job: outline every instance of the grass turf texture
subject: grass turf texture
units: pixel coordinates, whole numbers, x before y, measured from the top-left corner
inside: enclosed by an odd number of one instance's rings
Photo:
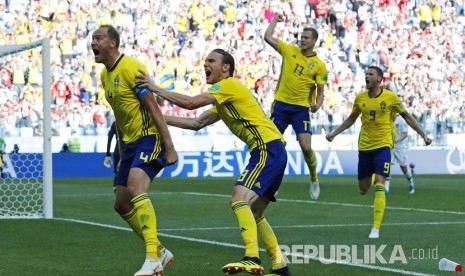
[[[297,258],[290,265],[294,275],[442,275],[437,266],[439,259],[445,257],[460,263],[465,263],[463,236],[465,228],[465,202],[463,198],[465,187],[463,176],[415,175],[416,193],[412,196],[408,196],[408,184],[403,176],[393,176],[390,193],[387,197],[387,206],[379,240],[367,239],[372,221],[373,189],[363,196],[359,195],[356,176],[332,177],[320,177],[321,193],[318,202],[310,201],[307,177],[286,177],[279,191],[278,202],[270,205],[266,213],[267,219],[274,228],[280,244],[288,246],[297,245],[324,246],[324,257],[330,257],[330,246],[356,246],[359,258],[363,258],[364,246],[386,247],[381,256],[388,261],[394,246],[400,245],[407,260],[406,264],[399,262],[382,264],[378,262],[353,266],[345,264],[324,264],[314,258],[307,262],[302,258]],[[144,247],[142,242],[113,210],[112,179],[56,179],[54,185],[54,220],[0,220],[0,275],[131,275],[140,268],[144,258]],[[229,206],[229,199],[235,179],[231,178],[156,178],[149,193],[156,209],[160,240],[175,254],[175,262],[165,270],[165,275],[222,275],[221,268],[224,264],[241,259],[243,252],[241,239],[236,220]],[[265,252],[260,253],[266,272],[271,264]],[[437,256],[432,255],[437,248]]]

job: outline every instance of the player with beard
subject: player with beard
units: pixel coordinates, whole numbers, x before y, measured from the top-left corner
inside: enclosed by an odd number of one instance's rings
[[[358,149],[359,153],[358,172],[359,190],[361,194],[366,194],[373,182],[372,177],[375,173],[374,187],[375,187],[374,210],[374,219],[373,226],[368,238],[379,238],[379,231],[383,217],[386,204],[385,190],[384,186],[386,178],[390,176],[391,156],[391,151],[394,146],[394,139],[396,132],[392,119],[394,114],[398,113],[404,118],[408,125],[418,133],[424,140],[426,145],[430,145],[432,141],[418,124],[414,117],[407,111],[396,94],[382,86],[383,78],[383,72],[379,67],[371,66],[366,69],[365,76],[367,91],[363,91],[356,96],[351,114],[340,126],[325,137],[330,143],[335,137],[346,129],[352,126],[361,114],[361,131],[359,136]]]

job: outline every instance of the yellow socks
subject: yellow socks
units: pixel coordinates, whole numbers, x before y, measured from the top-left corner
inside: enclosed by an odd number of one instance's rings
[[[246,249],[245,252],[245,256],[252,257],[258,257],[259,255],[257,236],[257,226],[252,212],[249,205],[243,201],[237,201],[230,204],[237,218],[238,222],[240,228],[243,241]]]
[[[312,150],[310,158],[304,157],[306,163],[309,169],[310,173],[310,180],[313,182],[317,182],[318,180],[317,171],[316,173],[317,166],[317,162],[315,152]]]
[[[373,227],[377,229],[380,229],[381,224],[383,217],[386,204],[386,200],[384,188],[384,185],[380,183],[376,183],[375,186],[374,210],[374,220]]]
[[[132,202],[136,211],[136,216],[142,236],[146,244],[146,255],[153,258],[158,259],[158,254],[157,254],[160,243],[157,237],[156,222],[156,217],[154,209],[151,201],[149,198],[147,193],[143,193],[131,199],[131,203]]]
[[[138,236],[143,239],[142,232],[142,228],[141,230],[140,225],[136,215],[136,210],[134,207],[131,211],[126,214],[122,215],[122,217],[128,224],[136,234]]]
[[[285,266],[286,264],[281,251],[279,247],[277,239],[271,227],[267,221],[264,216],[256,221],[258,234],[261,238],[265,245],[265,249],[271,258],[272,262],[272,269],[275,270],[279,269]]]

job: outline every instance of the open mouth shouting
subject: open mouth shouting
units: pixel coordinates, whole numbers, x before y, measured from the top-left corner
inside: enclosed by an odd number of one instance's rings
[[[96,49],[92,49],[96,62],[99,58],[100,56],[100,51]]]
[[[208,69],[206,67],[205,72],[207,83],[210,83],[210,78],[212,74],[212,72]]]

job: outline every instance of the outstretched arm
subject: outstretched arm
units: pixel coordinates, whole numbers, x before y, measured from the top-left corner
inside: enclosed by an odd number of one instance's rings
[[[352,112],[346,120],[335,130],[331,133],[327,135],[326,134],[326,139],[330,142],[339,134],[345,130],[353,125],[359,116],[359,113]]]
[[[212,112],[208,110],[204,112],[197,118],[186,118],[173,116],[169,116],[165,115],[165,119],[168,125],[169,125],[185,129],[189,129],[197,131],[203,128],[216,122],[220,119],[218,113]]]
[[[408,125],[418,133],[424,140],[426,145],[430,145],[432,143],[432,139],[428,137],[421,127],[420,127],[415,119],[411,114],[406,111],[403,112],[399,114],[404,118]]]
[[[273,36],[274,30],[278,22],[282,22],[284,21],[284,17],[281,15],[277,14],[272,20],[267,28],[265,32],[264,39],[265,41],[277,51],[278,51],[278,40],[274,37]]]
[[[143,88],[147,88],[161,97],[180,107],[191,110],[201,107],[205,106],[214,102],[215,98],[210,94],[206,93],[202,93],[193,97],[170,91],[160,87],[151,82],[148,76],[143,72],[139,71],[140,74],[136,76],[136,80],[139,86]]]

